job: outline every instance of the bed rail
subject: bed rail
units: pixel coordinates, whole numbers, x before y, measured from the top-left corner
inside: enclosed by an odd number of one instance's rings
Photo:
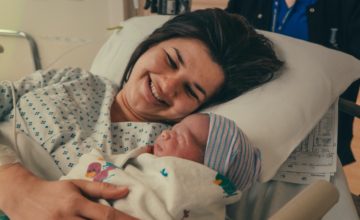
[[[39,52],[37,45],[35,41],[31,35],[22,31],[13,30],[5,29],[0,29],[0,36],[11,37],[23,38],[27,40],[30,46],[31,51],[35,68],[35,70],[41,69],[42,67]],[[0,53],[3,53],[4,51],[3,45],[2,47],[0,44]]]

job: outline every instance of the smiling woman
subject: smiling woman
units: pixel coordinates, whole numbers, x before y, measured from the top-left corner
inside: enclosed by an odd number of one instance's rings
[[[127,219],[133,218],[110,207],[93,202],[87,198],[117,199],[127,194],[127,189],[86,181],[47,181],[41,178],[53,180],[66,173],[77,163],[80,156],[98,146],[104,154],[126,152],[129,148],[124,148],[117,142],[119,134],[128,135],[128,139],[137,143],[138,139],[131,139],[140,133],[147,135],[144,144],[151,143],[155,135],[165,126],[158,123],[141,123],[145,128],[138,130],[138,125],[128,121],[176,122],[193,112],[203,107],[225,102],[245,92],[270,80],[282,64],[277,58],[268,39],[254,30],[243,17],[229,14],[219,9],[208,9],[182,14],[172,19],[156,30],[136,48],[127,65],[121,88],[105,79],[77,68],[67,68],[63,70],[39,71],[14,83],[2,82],[0,86],[0,120],[0,132],[3,137],[0,140],[0,208],[12,219],[103,219],[104,215]],[[120,123],[127,128],[132,127],[133,131],[118,129]]]
[[[175,38],[160,43],[151,48],[141,56],[132,69],[132,74],[129,80],[118,94],[115,102],[119,107],[117,108],[112,108],[112,114],[114,121],[121,121],[125,118],[135,121],[149,121],[153,120],[160,121],[165,119],[179,120],[184,116],[194,111],[216,93],[220,88],[224,81],[224,75],[222,69],[217,63],[213,62],[206,47],[200,40],[190,39]],[[129,107],[120,109],[121,106]]]
[[[142,59],[148,65],[153,64],[156,71],[153,75],[160,76],[164,71],[157,70],[165,66],[174,73],[180,73],[180,76],[189,78],[179,78],[178,84],[171,88],[180,88],[199,102],[195,105],[188,106],[185,111],[174,111],[169,115],[157,115],[155,119],[161,121],[178,121],[186,115],[200,108],[222,103],[236,97],[241,94],[272,79],[275,71],[281,67],[282,63],[275,55],[270,41],[262,35],[257,33],[251,25],[241,16],[229,14],[219,9],[206,9],[180,15],[168,21],[146,38],[134,51],[125,70],[121,86],[122,88],[131,78],[131,74],[135,74],[139,71],[153,71],[149,69],[140,70]],[[153,85],[151,76],[149,82],[151,88],[150,91],[161,92],[162,87],[155,81]],[[162,104],[172,104],[176,100],[172,97],[171,102],[164,97],[159,97]],[[145,114],[136,117],[150,119]],[[171,80],[165,84],[171,86]],[[178,90],[174,90],[172,94],[177,94]]]

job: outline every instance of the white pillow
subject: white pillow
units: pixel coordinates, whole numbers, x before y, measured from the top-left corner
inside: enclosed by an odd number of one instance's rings
[[[270,32],[260,31],[264,35],[272,40],[277,54],[286,64],[280,77],[229,102],[210,108],[206,110],[228,117],[236,121],[238,125],[248,136],[253,143],[258,146],[262,153],[262,171],[260,181],[266,181],[272,178],[280,166],[317,123],[336,99],[347,87],[351,82],[360,77],[360,62],[352,56],[311,43]],[[169,19],[169,16],[154,15],[145,17],[135,17],[123,22],[123,29],[114,33],[101,49],[95,59],[91,69],[93,73],[108,77],[116,82],[120,82],[121,76],[131,54],[139,42],[156,28]]]

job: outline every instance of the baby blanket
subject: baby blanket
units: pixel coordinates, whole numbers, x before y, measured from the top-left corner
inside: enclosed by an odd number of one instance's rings
[[[125,154],[115,155],[109,157],[103,155],[96,149],[82,156],[79,162],[63,179],[85,179],[95,181],[101,181],[119,185],[128,186],[130,191],[127,197],[110,203],[102,201],[137,218],[147,220],[154,219],[203,220],[213,220],[225,219],[226,205],[233,203],[239,200],[241,196],[241,192],[225,177],[213,170],[201,164],[191,161],[179,158],[171,157],[157,157],[151,154],[143,153],[143,148],[138,148]]]

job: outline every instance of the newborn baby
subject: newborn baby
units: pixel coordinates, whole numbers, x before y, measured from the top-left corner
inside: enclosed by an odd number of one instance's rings
[[[131,215],[144,219],[225,219],[225,206],[239,200],[242,191],[247,189],[257,180],[261,167],[259,150],[251,145],[244,133],[239,129],[233,121],[217,114],[203,114],[199,113],[188,116],[168,130],[164,130],[156,139],[153,145],[136,149],[124,154],[104,156],[99,150],[94,150],[88,154],[83,155],[80,159],[79,164],[75,166],[65,178],[69,179],[78,178],[107,182],[115,184],[128,186],[130,190],[128,197],[111,203],[113,206]]]

